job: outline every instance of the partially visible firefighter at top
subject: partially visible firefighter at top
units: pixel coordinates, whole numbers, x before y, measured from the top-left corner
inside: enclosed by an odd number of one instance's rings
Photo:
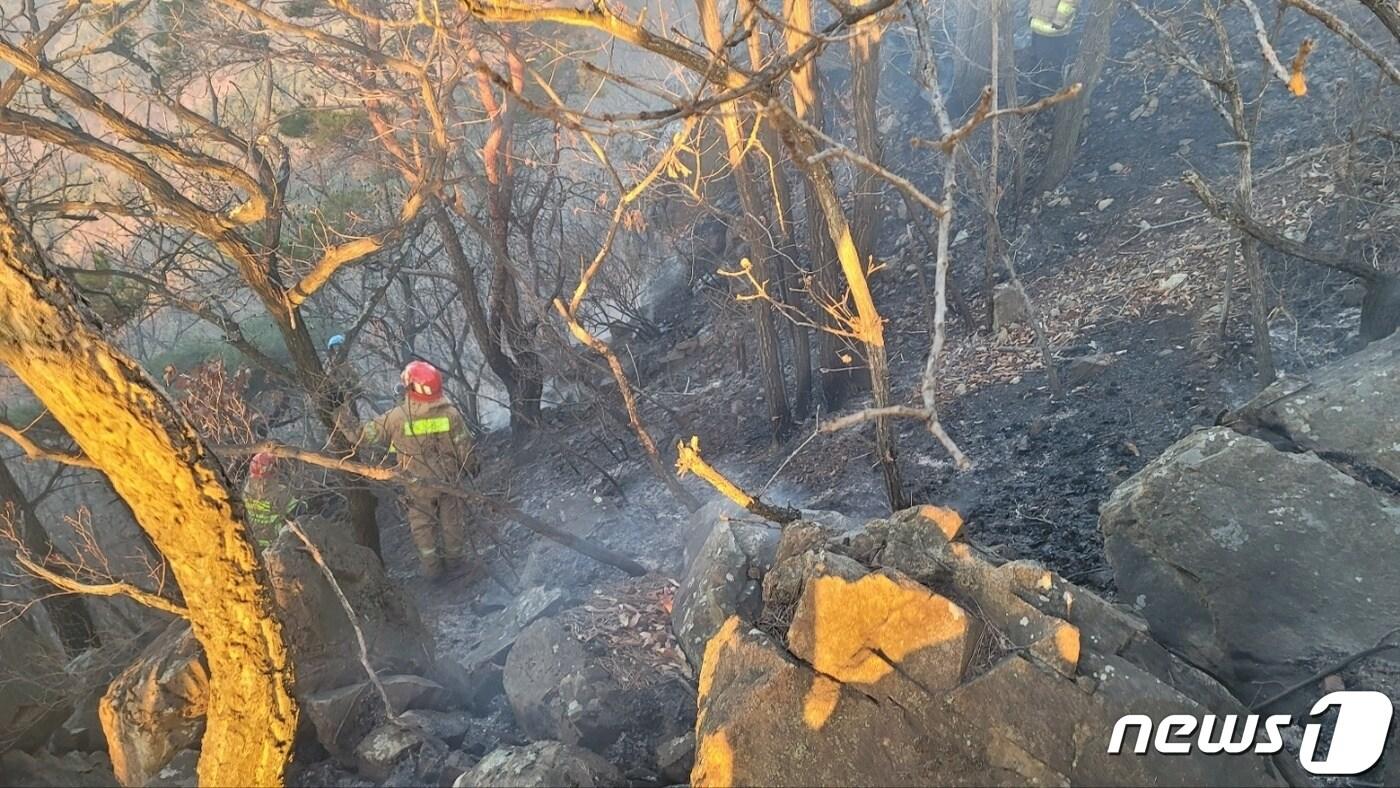
[[[472,435],[463,417],[444,395],[441,372],[426,361],[412,361],[402,371],[405,399],[401,404],[369,422],[363,427],[366,442],[387,445],[390,453],[397,456],[399,470],[412,481],[405,482],[404,495],[409,529],[419,554],[423,575],[429,579],[443,576],[445,571],[456,573],[466,569],[466,510],[463,500],[433,487],[459,487],[464,477],[477,472]]]
[[[270,548],[287,521],[296,516],[303,503],[295,497],[285,470],[274,455],[260,451],[251,459],[242,497],[247,520],[255,542],[262,552]]]
[[[1060,89],[1062,80],[1062,71],[1069,52],[1078,0],[1029,0],[1030,29],[1032,34],[1031,54],[1033,70],[1050,72],[1036,79],[1052,89]]]

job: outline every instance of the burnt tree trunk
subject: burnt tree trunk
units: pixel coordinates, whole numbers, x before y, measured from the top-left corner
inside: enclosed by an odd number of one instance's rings
[[[759,140],[765,154],[763,158],[768,164],[781,246],[774,255],[779,295],[783,302],[797,307],[802,289],[798,263],[799,255],[797,239],[792,216],[793,192],[788,174],[782,165],[780,146],[771,124],[765,122],[760,129]],[[784,321],[792,347],[791,359],[793,367],[795,388],[792,409],[797,420],[804,420],[811,414],[812,384],[811,345],[808,327],[795,321]],[[751,35],[748,42],[751,68],[756,72],[763,68],[765,55],[761,36]],[[744,0],[743,6],[746,13],[756,14],[752,0]]]
[[[193,632],[202,645],[209,669],[207,728],[202,743],[198,771],[201,785],[281,785],[297,725],[297,706],[291,694],[292,670],[283,636],[251,540],[221,466],[138,363],[106,342],[100,326],[82,311],[71,287],[55,272],[0,197],[0,360],[22,379],[112,483],[165,558],[184,595]]]
[[[771,281],[771,250],[760,220],[771,212],[763,209],[751,176],[745,154],[747,140],[735,102],[728,102],[719,107],[720,124],[724,134],[730,168],[743,213],[740,222],[740,233],[749,247],[755,278],[760,282]],[[750,306],[770,425],[776,442],[785,439],[793,425],[787,397],[776,328],[772,307],[762,299],[754,299]],[[717,58],[727,58],[728,54],[715,0],[696,0],[705,42]]]
[[[952,35],[956,56],[954,60],[953,77],[948,97],[949,109],[955,118],[970,110],[980,99],[981,92],[988,84],[990,79],[991,57],[990,11],[981,0],[955,0],[949,7],[953,23]]]
[[[1111,45],[1110,33],[1119,0],[1084,0],[1083,9],[1086,16],[1076,55],[1065,79],[1065,86],[1078,82],[1083,85],[1078,95],[1059,104],[1053,109],[1054,119],[1051,140],[1037,188],[1041,191],[1053,191],[1068,174],[1076,158],[1093,94]]]
[[[861,23],[851,35],[850,44],[852,77],[851,81],[852,117],[857,151],[871,162],[880,163],[882,150],[878,119],[878,98],[880,83],[882,23],[874,18]],[[865,169],[857,168],[855,172],[851,220],[851,230],[856,247],[868,256],[876,255],[876,244],[880,231],[880,200],[884,180]]]
[[[828,225],[811,179],[803,178],[805,234],[809,265],[814,274],[817,297],[840,298],[844,290],[841,271]],[[844,360],[844,340],[830,331],[818,331],[817,359],[823,404],[828,412],[839,409],[847,397],[852,379],[851,364]],[[814,128],[823,129],[825,125],[823,100],[816,62],[812,59],[793,69],[790,77],[795,113]],[[799,50],[810,40],[814,27],[811,0],[784,0],[784,13],[787,20],[786,46],[789,53]]]

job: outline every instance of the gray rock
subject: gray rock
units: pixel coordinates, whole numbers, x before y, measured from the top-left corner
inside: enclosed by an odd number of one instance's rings
[[[1315,370],[1307,381],[1289,378],[1268,387],[1231,417],[1237,420],[1275,431],[1305,450],[1338,457],[1379,469],[1400,483],[1400,395],[1400,335],[1373,343],[1363,350]]]
[[[522,788],[544,788],[554,786],[576,786],[587,788],[622,784],[622,775],[611,764],[596,754],[584,749],[555,741],[540,741],[521,747],[501,748],[490,753],[453,783],[454,788],[482,788],[507,785]]]
[[[72,713],[54,733],[50,740],[50,749],[56,752],[80,751],[85,752],[105,752],[107,746],[97,709],[99,697],[92,697],[79,703]]]
[[[420,676],[403,674],[381,676],[380,682],[395,712],[399,713],[411,709],[451,710],[457,706],[452,695],[443,685]]]
[[[1307,675],[1309,663],[1331,659],[1370,647],[1400,619],[1400,505],[1392,496],[1365,485],[1312,454],[1285,453],[1260,440],[1220,427],[1198,432],[1177,443],[1115,491],[1100,513],[1106,549],[1122,599],[1140,610],[1159,640],[1240,692],[1254,694],[1253,681],[1288,682]]]
[[[302,696],[301,703],[301,717],[312,725],[317,739],[341,765],[351,768],[354,764],[354,748],[382,718],[379,700],[367,680],[343,687]]]
[[[388,779],[398,765],[423,746],[428,739],[424,732],[413,727],[387,722],[375,728],[355,749],[355,760],[358,773],[368,779],[381,783]]]
[[[676,594],[672,614],[672,629],[692,668],[698,670],[704,645],[730,615],[737,613],[747,620],[753,620],[762,609],[761,579],[771,565],[776,552],[780,532],[765,525],[751,522],[753,516],[726,501],[708,504],[692,516],[685,558],[687,569]]]
[[[662,742],[656,749],[656,761],[658,773],[662,781],[668,784],[679,784],[688,782],[695,757],[695,733],[691,731],[683,735]]]
[[[0,784],[17,788],[107,788],[117,784],[110,762],[104,753],[69,752],[59,756],[44,752],[31,754],[15,749],[0,755]]]
[[[297,669],[297,693],[306,694],[342,687],[365,679],[355,646],[356,639],[351,624],[327,580],[294,534],[284,530],[264,556],[273,595],[282,618],[289,649]],[[310,519],[302,524],[311,539],[316,543],[355,613],[367,644],[371,662],[378,672],[434,677],[433,641],[411,600],[389,580],[373,551],[345,539],[343,524]]]
[[[554,739],[600,751],[612,743],[626,726],[629,717],[619,685],[556,620],[547,618],[536,621],[522,632],[508,656],[504,672],[505,692],[520,728],[535,739]]]
[[[481,709],[495,695],[503,690],[500,664],[523,629],[534,621],[557,612],[564,604],[565,596],[561,589],[536,586],[524,590],[482,627],[483,636],[458,661],[462,671],[455,681],[464,701],[472,708]]]
[[[144,785],[152,781],[179,751],[196,747],[205,729],[204,715],[208,699],[208,673],[203,661],[202,651],[186,621],[177,620],[144,650],[137,661],[116,677],[99,703],[99,715],[108,745],[114,773],[123,785]]]
[[[1020,291],[1012,285],[1006,284],[995,287],[993,297],[993,327],[995,331],[1003,327],[1026,322],[1029,316],[1029,310],[1025,299]]]
[[[692,784],[1068,785],[1083,784],[1283,785],[1270,758],[1259,756],[1109,756],[1106,747],[1117,718],[1128,713],[1244,713],[1227,691],[1150,640],[1145,624],[1031,562],[997,564],[957,536],[961,520],[946,510],[926,507],[872,522],[864,532],[839,534],[812,545],[811,532],[783,538],[774,574],[790,563],[801,567],[805,578],[796,602],[765,610],[763,632],[732,616],[706,646]],[[905,563],[928,579],[928,585],[878,562],[886,556]]]
[[[467,714],[460,712],[425,710],[410,710],[397,717],[400,724],[415,727],[432,737],[442,741],[450,747],[456,747],[461,744],[466,733],[471,726],[471,719]]]

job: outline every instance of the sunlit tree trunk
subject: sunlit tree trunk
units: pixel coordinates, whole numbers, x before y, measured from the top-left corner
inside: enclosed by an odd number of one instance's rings
[[[81,312],[71,287],[58,276],[0,197],[0,360],[24,381],[112,483],[166,560],[184,595],[194,633],[203,647],[210,674],[207,723],[198,769],[201,785],[281,785],[297,723],[297,708],[291,692],[292,673],[284,640],[245,525],[241,521],[221,466],[138,363],[106,342],[92,319]]]
[[[770,245],[759,220],[768,213],[762,209],[745,154],[747,139],[735,102],[727,102],[719,108],[720,125],[724,133],[730,167],[744,216],[740,223],[740,232],[749,247],[754,272],[759,281],[771,281]],[[751,305],[759,361],[769,418],[775,439],[781,440],[792,430],[792,419],[787,398],[776,329],[771,306],[762,299],[755,299]],[[697,0],[702,30],[706,44],[718,58],[727,57],[724,35],[715,0]],[[738,261],[725,261],[731,266]]]
[[[804,179],[806,239],[810,268],[814,271],[818,289],[826,295],[839,297],[844,288],[841,272],[824,214],[810,179]],[[852,378],[849,362],[842,359],[843,343],[840,337],[828,331],[818,332],[818,357],[823,403],[828,411],[836,410],[843,404]],[[824,108],[817,66],[814,59],[791,71],[792,97],[796,114],[814,128],[824,129]],[[784,12],[788,25],[786,32],[786,49],[790,53],[800,50],[811,38],[813,23],[811,0],[784,0]]]
[[[881,409],[894,405],[883,328],[884,322],[875,305],[860,252],[856,247],[830,171],[825,162],[812,163],[811,158],[816,154],[814,142],[803,130],[784,125],[780,130],[808,179],[825,218],[854,306],[854,319],[843,329],[861,341],[868,366],[874,409]],[[876,420],[876,453],[891,510],[897,511],[908,506],[910,501],[904,489],[897,458],[896,443],[892,419],[881,417]]]
[[[1054,121],[1050,145],[1037,187],[1042,191],[1053,190],[1068,174],[1076,158],[1093,93],[1099,79],[1111,45],[1110,33],[1119,0],[1084,0],[1079,12],[1085,16],[1083,31],[1074,60],[1066,75],[1065,84],[1081,83],[1083,87],[1078,95],[1060,103],[1053,109]]]

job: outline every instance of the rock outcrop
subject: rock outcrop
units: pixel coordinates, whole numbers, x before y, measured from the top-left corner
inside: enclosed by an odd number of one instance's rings
[[[1107,746],[1116,722],[1124,714],[1244,713],[1238,703],[1217,683],[1170,654],[1147,635],[1146,624],[1033,563],[997,564],[957,537],[962,521],[953,511],[926,507],[845,531],[809,521],[787,526],[764,584],[764,608],[757,620],[731,615],[706,645],[700,677],[696,759],[691,778],[693,785],[1157,784],[1282,785],[1272,761],[1263,755],[1109,755]]]
[[[1274,687],[1304,678],[1322,664],[1372,646],[1400,621],[1400,490],[1400,350],[1398,335],[1316,371],[1310,381],[1284,380],[1270,387],[1218,427],[1194,433],[1176,444],[1116,490],[1102,509],[1101,526],[1120,595],[1147,619],[1155,637],[1223,680],[1242,696],[1257,696],[1262,682]]]
[[[203,662],[202,651],[186,621],[176,621],[144,650],[135,662],[115,678],[100,701],[98,711],[115,775],[122,785],[148,785],[180,751],[197,746],[204,731],[208,694],[208,672]]]
[[[621,687],[608,673],[556,619],[546,618],[534,622],[521,633],[507,658],[504,673],[505,692],[521,729],[533,739],[551,739],[596,750],[606,749],[620,734],[628,721],[628,710]]]
[[[306,694],[338,688],[366,679],[354,649],[355,633],[332,588],[295,534],[284,530],[264,556],[274,600],[284,623],[284,631],[297,672],[297,693]],[[411,600],[389,580],[374,552],[343,537],[343,524],[309,519],[301,525],[317,545],[355,613],[373,665],[379,672],[432,676],[434,667],[432,639]]]

